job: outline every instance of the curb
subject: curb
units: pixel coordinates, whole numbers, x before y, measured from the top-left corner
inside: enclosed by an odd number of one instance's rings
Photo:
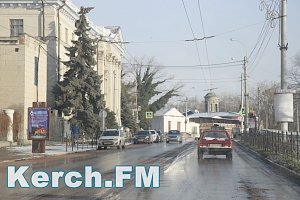
[[[69,154],[82,153],[84,152],[97,150],[96,146],[95,148],[91,149],[87,149],[79,151],[72,151],[64,152],[57,154],[44,154],[38,155],[40,154],[35,155],[31,154],[31,156],[20,158],[13,159],[9,159],[1,161],[0,160],[0,164],[4,163],[15,162],[27,160],[31,160],[43,158],[50,157],[65,155]],[[133,144],[131,143],[127,143],[126,146],[131,145]]]
[[[263,156],[254,150],[242,144],[238,141],[234,141],[235,143],[243,148],[248,150],[249,151],[253,154],[254,154],[269,164],[273,165],[275,167],[281,171],[283,171],[288,174],[294,176],[295,176],[300,179],[300,173],[297,173],[296,171],[289,169],[288,168],[284,166],[274,162],[274,161]]]

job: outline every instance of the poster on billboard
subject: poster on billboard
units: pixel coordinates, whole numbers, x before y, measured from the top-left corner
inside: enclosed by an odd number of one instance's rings
[[[31,140],[48,140],[49,138],[49,117],[50,109],[48,108],[37,108],[32,107],[28,108],[28,139]]]

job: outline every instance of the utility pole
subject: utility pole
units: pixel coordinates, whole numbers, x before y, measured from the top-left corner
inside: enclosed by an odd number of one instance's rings
[[[282,90],[286,90],[287,88],[287,48],[288,50],[287,35],[286,33],[287,29],[286,27],[287,23],[287,0],[281,0],[281,12],[280,16],[281,34],[281,42],[280,46],[281,56],[281,88]],[[281,130],[285,132],[288,131],[288,122],[281,122]]]
[[[258,128],[257,128],[259,131],[260,127],[260,89],[258,86],[258,95],[257,110],[258,124]]]
[[[60,10],[64,7],[66,3],[65,0],[63,0],[62,3],[62,5],[58,7],[57,12],[57,18],[58,22],[57,29],[57,43],[58,47],[57,52],[58,56],[57,57],[57,64],[58,78],[58,82],[60,81],[61,77],[61,69],[60,64],[61,60],[60,56],[61,42],[61,32],[60,27],[61,29],[60,20]]]
[[[244,127],[244,133],[247,133],[248,131],[248,105],[247,96],[248,98],[247,89],[247,58],[248,57],[244,56],[244,68],[243,66],[244,70],[244,96],[245,110]]]
[[[296,114],[297,120],[296,118],[297,126],[297,131],[299,134],[299,105],[297,101],[296,107],[297,105],[296,110]]]
[[[185,134],[187,131],[187,103],[188,99],[186,96],[185,105]]]
[[[241,130],[244,131],[244,120],[243,113],[244,103],[243,98],[244,100],[243,91],[243,73],[241,73]]]
[[[231,38],[230,41],[234,41],[237,42],[244,48],[245,54],[243,61],[244,81],[244,105],[245,109],[244,126],[244,133],[247,133],[248,129],[248,105],[247,96],[248,98],[247,89],[247,58],[247,49],[245,45],[241,41]]]

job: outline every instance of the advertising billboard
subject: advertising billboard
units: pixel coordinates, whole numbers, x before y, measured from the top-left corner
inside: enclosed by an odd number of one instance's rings
[[[32,107],[28,108],[28,139],[31,140],[48,140],[49,138],[49,119],[50,109],[48,108],[37,108]]]

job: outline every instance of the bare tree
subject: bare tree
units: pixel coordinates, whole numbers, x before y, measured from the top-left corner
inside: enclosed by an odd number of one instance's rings
[[[240,96],[228,93],[224,93],[219,96],[220,101],[219,106],[219,110],[223,112],[239,112],[241,104]]]
[[[290,86],[290,87],[295,88],[299,88],[300,84],[300,53],[298,53],[292,60],[292,67],[289,72]]]
[[[252,108],[253,109],[251,109],[254,114],[255,115],[259,117],[259,123],[263,129],[280,129],[280,124],[279,124],[275,121],[274,110],[274,96],[275,90],[280,88],[280,87],[279,83],[275,82],[260,82],[262,83],[258,83],[256,87],[251,90],[250,89],[249,98],[249,102]],[[258,107],[259,104],[259,109]]]

